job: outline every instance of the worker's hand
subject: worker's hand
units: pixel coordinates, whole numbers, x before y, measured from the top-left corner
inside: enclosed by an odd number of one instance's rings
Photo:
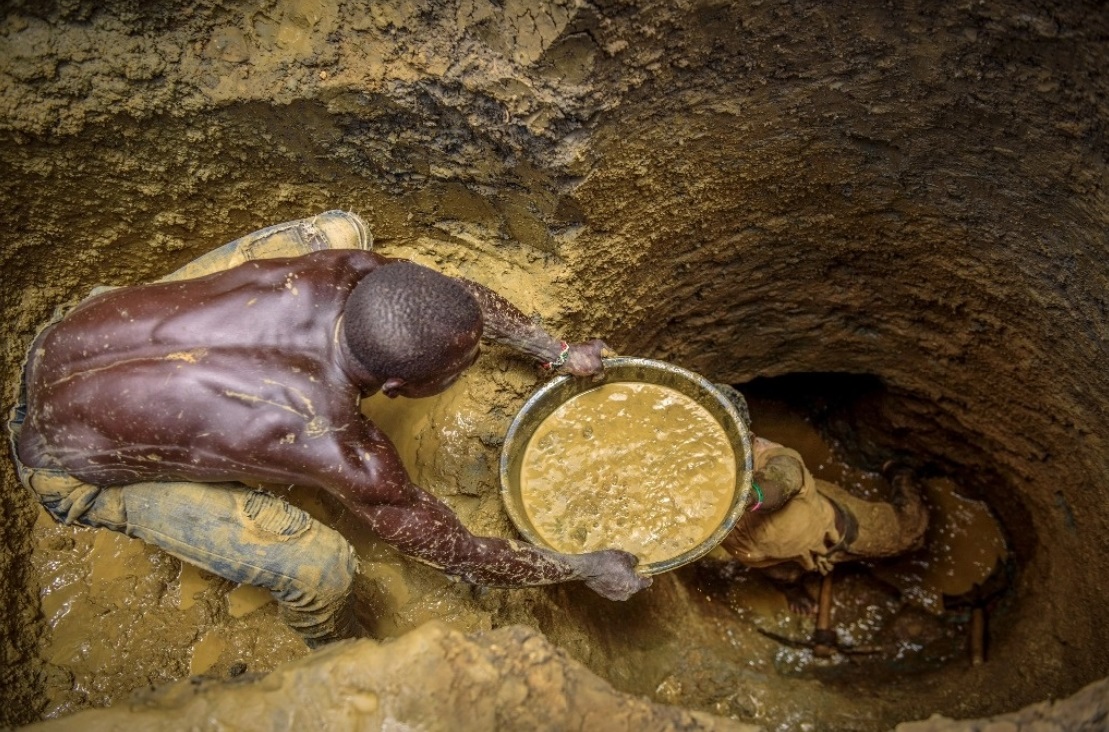
[[[635,593],[651,585],[652,580],[637,574],[634,569],[639,559],[628,552],[617,550],[605,550],[577,556],[579,562],[579,570],[586,586],[607,599],[621,601],[626,600]]]
[[[603,370],[602,357],[614,354],[602,340],[595,339],[582,343],[570,345],[566,361],[562,368],[567,372],[576,376],[592,376],[602,374]]]
[[[762,495],[757,511],[766,513],[777,511],[799,493],[803,484],[803,466],[800,461],[787,455],[778,455],[770,459],[765,467],[753,473],[753,482],[758,485]]]

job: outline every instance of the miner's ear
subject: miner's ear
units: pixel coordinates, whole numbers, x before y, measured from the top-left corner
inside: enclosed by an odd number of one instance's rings
[[[395,398],[400,395],[400,390],[407,382],[403,379],[397,378],[389,378],[381,387],[382,392],[389,398]]]

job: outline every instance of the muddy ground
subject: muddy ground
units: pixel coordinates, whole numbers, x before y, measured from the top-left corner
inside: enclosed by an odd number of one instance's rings
[[[727,2],[630,3],[408,2],[227,1],[181,4],[61,0],[53,3],[5,2],[0,28],[1,179],[5,404],[12,402],[22,353],[52,309],[98,285],[151,279],[244,232],[333,207],[365,216],[381,248],[490,285],[570,339],[601,335],[621,353],[668,359],[729,384],[798,373],[866,374],[882,387],[856,395],[827,425],[868,469],[892,450],[908,450],[995,511],[1019,570],[994,625],[989,663],[974,668],[957,659],[924,668],[853,671],[857,664],[791,672],[774,665],[778,647],[705,599],[697,567],[661,577],[650,591],[624,605],[605,604],[580,587],[476,593],[383,548],[318,496],[293,496],[353,536],[369,569],[360,591],[381,638],[425,637],[428,619],[480,639],[514,625],[528,625],[618,691],[771,728],[881,729],[937,712],[949,718],[987,717],[1072,693],[1107,674],[1105,584],[1108,379],[1105,369],[1107,262],[1105,15],[1099,4],[1025,1],[918,5]],[[44,521],[7,468],[1,493],[2,723],[17,724],[119,702],[136,690],[199,674],[215,679],[266,673],[307,653],[267,604],[120,536],[59,528]],[[398,445],[423,485],[448,501],[475,532],[512,535],[497,497],[495,459],[507,423],[540,378],[531,366],[494,347],[453,391],[421,413],[381,416],[412,436]],[[420,698],[417,678],[395,693]]]

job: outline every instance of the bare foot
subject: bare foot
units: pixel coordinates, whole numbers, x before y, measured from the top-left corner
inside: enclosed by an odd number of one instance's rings
[[[797,615],[805,617],[813,617],[817,614],[818,604],[817,599],[811,596],[803,583],[794,583],[786,585],[781,585],[780,588],[786,598],[788,606],[791,612]]]

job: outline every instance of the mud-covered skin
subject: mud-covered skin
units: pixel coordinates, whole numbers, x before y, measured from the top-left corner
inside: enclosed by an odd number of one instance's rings
[[[409,555],[474,584],[520,587],[582,578],[605,597],[621,600],[650,583],[634,574],[632,561],[620,551],[571,558],[504,539],[474,537],[444,504],[411,482],[390,440],[359,412],[360,399],[381,387],[389,375],[370,375],[346,353],[340,325],[347,296],[360,279],[389,259],[366,251],[334,250],[288,259],[259,260],[199,279],[115,289],[87,300],[35,340],[28,366],[28,415],[19,446],[20,458],[30,466],[60,468],[94,485],[110,485],[169,480],[278,482],[317,487],[334,494],[381,537]],[[499,303],[497,309],[484,314],[489,331],[511,346],[515,333],[527,333],[530,345],[539,339],[525,316],[501,298],[484,300]],[[477,358],[473,347],[435,379],[399,388],[399,395],[417,396],[442,390]],[[600,369],[599,346],[579,348],[586,356],[596,350],[595,371]]]
[[[800,491],[802,484],[802,471],[803,467],[800,462],[788,456],[780,455],[770,459],[765,467],[753,473],[753,480],[760,488],[763,496],[758,510],[769,513],[776,511],[784,506],[790,499]]]
[[[485,321],[485,338],[510,346],[545,363],[555,362],[560,355],[563,343],[549,334],[537,324],[526,318],[507,300],[495,292],[464,278],[456,278],[479,302]],[[561,369],[576,376],[589,376],[602,372],[602,355],[609,350],[607,344],[598,339],[579,344],[570,344],[566,360]]]

